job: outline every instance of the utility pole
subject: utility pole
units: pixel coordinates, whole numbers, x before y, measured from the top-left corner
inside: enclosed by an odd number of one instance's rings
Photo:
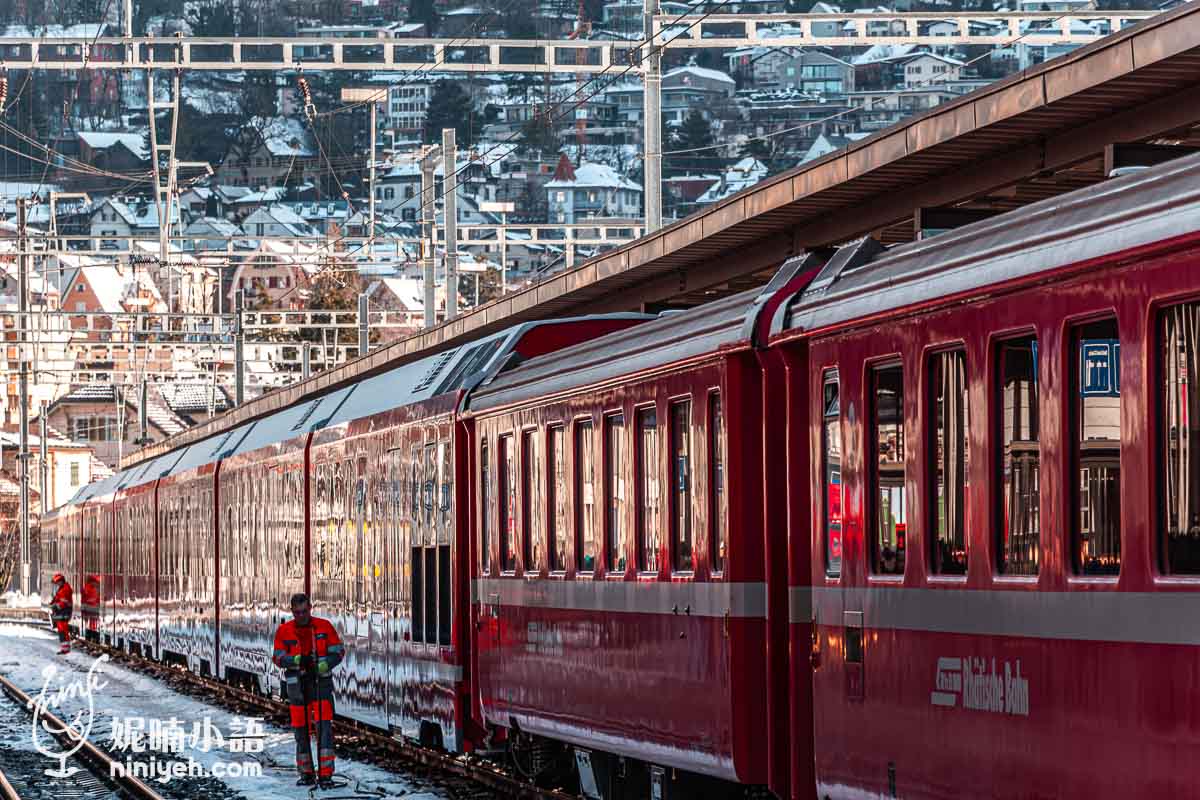
[[[47,433],[48,429],[46,416],[48,407],[46,401],[42,401],[40,408],[39,421],[40,469],[40,483],[41,509],[43,516],[48,509],[48,500],[49,470]]]
[[[456,157],[456,140],[454,128],[445,128],[442,132],[442,149],[444,172],[443,193],[446,291],[446,320],[455,319],[458,313],[457,222],[456,188],[457,184]]]
[[[308,380],[311,376],[311,346],[307,341],[301,344],[301,354],[302,380]]]
[[[376,211],[376,162],[377,108],[379,103],[387,101],[389,89],[382,90],[366,88],[342,88],[341,93],[341,101],[349,103],[367,103],[369,107],[369,186],[367,234],[367,253],[369,262],[374,263],[374,246]]]
[[[358,356],[367,355],[369,348],[368,296],[364,293],[360,293],[358,299]]]
[[[19,363],[19,421],[20,529],[21,589],[24,596],[30,593],[31,562],[29,476],[28,365],[25,349],[25,340],[18,345]],[[18,287],[18,325],[23,331],[22,338],[28,339],[31,315],[28,306],[28,268],[27,208],[25,198],[17,198],[19,264]]]
[[[125,38],[131,38],[133,35],[133,0],[124,0],[123,9],[124,7],[123,20],[123,30]]]
[[[659,0],[644,0],[644,39],[649,52],[644,67],[644,126],[645,134],[644,175],[645,233],[651,233],[662,227],[662,148],[661,103],[662,76],[661,71],[661,48],[657,40],[655,17],[661,10]]]
[[[245,373],[243,312],[244,306],[244,289],[237,289],[235,296],[235,326],[234,330],[235,348],[235,406],[241,406],[244,401],[244,393]]]
[[[432,328],[436,323],[436,307],[434,278],[436,251],[434,193],[434,163],[435,151],[431,148],[421,160],[421,180],[422,238],[424,247],[423,272],[425,328]]]

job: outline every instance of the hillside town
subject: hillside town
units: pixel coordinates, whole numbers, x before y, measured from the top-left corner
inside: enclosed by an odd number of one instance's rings
[[[366,297],[373,343],[393,341],[446,318],[448,296],[459,312],[573,267],[644,233],[646,120],[643,83],[637,75],[556,72],[315,70],[182,72],[177,96],[168,71],[97,69],[80,72],[6,72],[0,135],[4,171],[0,191],[0,317],[11,341],[32,335],[39,378],[29,390],[35,431],[45,421],[47,469],[33,473],[36,502],[53,508],[75,489],[115,468],[125,453],[183,430],[235,404],[231,314],[245,325],[244,394],[250,398],[356,355],[355,324],[359,298]],[[903,34],[886,20],[868,23],[863,43],[846,46],[771,46],[770,38],[788,34],[787,22],[768,27],[757,46],[666,49],[661,75],[663,220],[668,224],[790,168],[813,161],[900,121],[1069,51],[1076,43],[1027,44],[1023,30],[1007,44],[869,44],[869,38]],[[404,44],[405,39],[450,37],[444,59],[469,62],[479,48],[453,42],[546,38],[636,44],[642,29],[642,3],[624,0],[486,2],[358,0],[328,3],[303,0],[146,0],[133,4],[133,33],[154,36],[287,36]],[[726,0],[721,14],[820,15],[811,27],[814,39],[855,33],[839,14],[927,12],[920,34],[953,37],[960,25],[951,14],[966,11],[1079,12],[1096,6],[1089,0],[900,0],[894,7],[765,0]],[[0,38],[98,39],[120,33],[119,6],[66,1],[2,3]],[[432,202],[424,200],[422,160],[447,127],[455,131],[457,247],[446,253],[442,160],[433,169]],[[427,222],[435,232],[434,260],[457,256],[456,290],[449,293],[444,271],[434,276],[434,318],[428,320],[422,261],[428,256]],[[18,347],[6,349],[0,431],[16,430]],[[34,250],[27,317],[17,315],[21,242]],[[4,439],[0,497],[11,499],[16,474],[11,443]],[[170,195],[155,190],[163,150],[180,166]],[[662,15],[710,14],[711,2],[665,0]],[[972,21],[970,36],[1001,36],[1006,22]],[[1075,33],[1106,35],[1112,20],[1100,16]],[[345,326],[321,325],[313,311],[345,312]],[[377,102],[345,102],[355,92],[373,92]],[[297,46],[297,54],[319,60],[321,48]]]

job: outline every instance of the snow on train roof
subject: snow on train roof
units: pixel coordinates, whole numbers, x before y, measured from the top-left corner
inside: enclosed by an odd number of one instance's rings
[[[791,329],[816,329],[1032,275],[1200,230],[1200,155],[1193,155],[1049,199],[927,239],[884,250],[873,245],[864,249],[862,243],[842,248],[807,289],[780,305],[771,326],[772,334]],[[864,254],[854,260],[854,247]]]
[[[478,411],[596,384],[626,375],[691,359],[745,339],[743,325],[761,291],[756,288],[684,311],[667,312],[647,322],[534,358],[495,377],[475,391],[470,400],[470,409]]]

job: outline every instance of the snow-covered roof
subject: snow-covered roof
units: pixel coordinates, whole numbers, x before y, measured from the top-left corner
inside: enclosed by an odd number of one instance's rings
[[[251,125],[256,128],[261,127],[261,137],[266,148],[274,157],[312,157],[316,155],[311,134],[301,119],[289,117],[274,117],[264,123],[262,118],[251,119]]]
[[[664,81],[674,76],[687,74],[696,77],[735,85],[735,81],[727,74],[717,70],[691,65],[685,65],[666,72],[663,76]]]
[[[184,235],[205,234],[210,234],[222,237],[235,236],[241,232],[239,227],[233,223],[222,218],[208,217],[203,217],[195,220],[185,228]]]
[[[800,161],[801,164],[808,162],[844,147],[851,142],[857,141],[870,135],[868,132],[854,132],[841,136],[823,133],[819,134]]]
[[[626,189],[641,192],[642,187],[625,178],[609,165],[590,162],[584,162],[574,169],[575,180],[553,180],[546,183],[545,188],[584,188],[593,187]]]
[[[230,205],[248,205],[270,203],[275,203],[283,199],[286,193],[286,187],[268,187],[260,191],[250,191],[232,200]]]
[[[307,236],[316,235],[317,231],[302,217],[286,205],[278,204],[258,208],[243,221],[243,228],[251,233],[251,226],[257,224],[275,224],[286,228],[291,235],[298,236]]]
[[[138,158],[142,160],[148,160],[150,156],[143,135],[139,133],[105,132],[96,131],[77,131],[78,138],[94,150],[107,150],[119,144],[123,146]]]
[[[107,198],[96,207],[94,214],[106,205],[110,206],[131,228],[152,228],[157,230],[159,226],[158,212],[156,203],[142,200],[132,203],[112,198]],[[176,224],[179,220],[179,210],[177,205],[172,203],[169,207],[169,224]]]
[[[747,157],[740,160],[726,171],[719,182],[710,188],[697,199],[698,203],[711,203],[732,195],[757,183],[767,176],[768,168],[760,161],[751,157]]]
[[[867,50],[851,59],[852,63],[860,65],[884,61],[899,57],[906,56],[916,50],[917,46],[909,44],[877,44],[871,46]]]
[[[423,311],[424,306],[423,283],[421,279],[413,278],[389,278],[380,278],[378,283],[394,296],[405,311],[414,312]]]
[[[95,295],[102,311],[110,313],[118,313],[126,310],[125,303],[143,293],[148,294],[152,303],[162,304],[162,298],[158,288],[144,270],[136,270],[122,271],[110,264],[80,266],[79,271],[85,279]]]

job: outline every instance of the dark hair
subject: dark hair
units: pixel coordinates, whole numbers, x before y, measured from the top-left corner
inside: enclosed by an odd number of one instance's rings
[[[302,592],[300,592],[293,595],[290,600],[290,606],[293,608],[307,604],[311,604],[308,595]]]

